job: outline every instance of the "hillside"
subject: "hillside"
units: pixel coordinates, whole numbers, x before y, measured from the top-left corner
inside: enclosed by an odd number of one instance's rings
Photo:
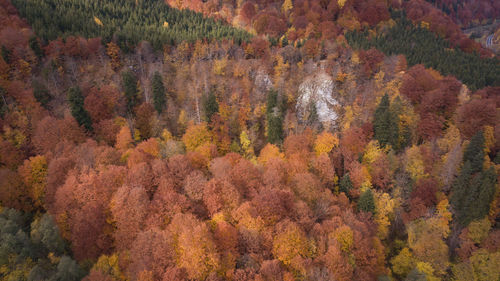
[[[326,280],[500,280],[500,64],[496,56],[465,36],[449,15],[424,0],[398,1],[369,0],[323,1],[304,0],[288,1],[144,1],[0,0],[0,280],[99,281],[214,280]]]

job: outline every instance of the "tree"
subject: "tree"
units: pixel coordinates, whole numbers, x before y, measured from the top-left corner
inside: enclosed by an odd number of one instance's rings
[[[389,95],[385,94],[379,104],[375,112],[373,124],[374,138],[377,139],[382,146],[391,145],[396,149],[397,147],[399,137],[398,122],[396,118],[391,110],[390,106]]]
[[[216,96],[213,89],[204,97],[203,104],[203,109],[205,113],[205,119],[208,123],[212,120],[212,116],[217,113],[219,112],[219,105]]]
[[[29,40],[29,45],[30,47],[38,58],[42,58],[44,55],[44,53],[41,47],[37,37],[36,36],[32,36]]]
[[[80,126],[84,126],[86,130],[91,131],[93,130],[92,125],[92,121],[90,115],[84,107],[84,98],[79,87],[73,87],[69,89],[68,94],[68,101],[70,102],[71,112],[73,116]]]
[[[496,184],[497,180],[496,173],[493,167],[487,170],[483,170],[484,154],[484,137],[481,130],[472,138],[469,144],[465,149],[463,158],[464,164],[459,175],[452,186],[450,201],[453,207],[455,216],[459,225],[464,227],[474,220],[480,219],[489,214],[490,205],[494,198]]]
[[[283,113],[278,103],[278,93],[274,90],[270,90],[267,96],[267,103],[266,107],[267,117],[267,134],[268,142],[274,144],[280,144],[283,140]]]
[[[470,162],[471,168],[471,173],[479,172],[483,170],[484,154],[485,156],[484,149],[485,151],[484,142],[484,136],[482,130],[473,136],[470,141],[464,152],[463,159],[464,163],[466,162]]]
[[[339,192],[344,192],[349,199],[350,197],[350,192],[353,188],[353,186],[352,182],[348,173],[346,173],[342,178],[339,183]]]
[[[362,193],[358,201],[358,202],[357,206],[359,211],[365,212],[369,212],[373,214],[375,214],[375,202],[373,194],[371,190],[372,189],[367,189],[366,191]]]
[[[133,73],[133,72],[128,70],[122,73],[122,84],[127,102],[127,109],[131,112],[135,106],[139,103],[141,98],[139,95],[139,90],[137,86],[137,79]]]
[[[162,78],[160,73],[158,71],[154,73],[151,84],[152,91],[153,93],[154,107],[158,113],[161,113],[166,104],[166,99],[165,90]]]

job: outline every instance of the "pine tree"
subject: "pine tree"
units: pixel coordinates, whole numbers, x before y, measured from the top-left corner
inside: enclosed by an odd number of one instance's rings
[[[32,36],[29,40],[29,45],[30,47],[38,58],[39,58],[43,57],[44,53],[41,47],[37,37],[36,36]]]
[[[205,97],[203,101],[203,109],[205,113],[205,115],[206,121],[210,122],[213,115],[219,112],[219,106],[213,89]]]
[[[471,139],[469,144],[466,149],[464,153],[463,159],[464,163],[468,161],[471,165],[472,173],[475,173],[481,171],[483,167],[484,158],[485,154],[484,153],[484,136],[482,130],[475,135]]]
[[[343,192],[345,193],[347,197],[351,199],[350,192],[353,188],[353,186],[352,182],[348,173],[346,173],[342,178],[340,182],[339,183],[339,192]]]
[[[79,87],[71,87],[68,92],[68,100],[70,104],[71,110],[72,115],[79,124],[80,126],[84,126],[88,131],[92,131],[92,122],[89,113],[85,110],[84,105],[84,98]]]
[[[398,128],[397,121],[394,115],[391,110],[390,105],[389,97],[386,93],[376,109],[373,122],[374,134],[375,140],[376,138],[383,147],[389,144],[396,148],[398,147]]]
[[[267,115],[266,113],[267,121],[267,132],[268,142],[274,144],[278,144],[282,142],[283,138],[283,121],[282,110],[283,106],[279,106],[278,101],[278,95],[275,90],[271,90],[268,94],[267,99],[266,109]]]
[[[134,74],[130,71],[126,71],[122,73],[122,81],[125,95],[127,102],[127,108],[131,113],[133,109],[137,104],[138,104],[140,100],[138,95],[139,91],[137,87],[137,80]]]
[[[375,203],[372,191],[368,188],[366,191],[362,193],[359,199],[357,204],[359,212],[360,211],[367,212],[372,212],[370,213],[375,214]]]
[[[155,72],[152,79],[152,90],[153,94],[154,106],[157,112],[160,114],[165,106],[166,102],[165,90],[162,78],[159,72]]]

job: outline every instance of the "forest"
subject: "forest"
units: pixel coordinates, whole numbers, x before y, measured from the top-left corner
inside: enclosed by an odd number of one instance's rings
[[[407,60],[410,65],[422,64],[427,67],[434,69],[445,75],[452,75],[458,78],[473,90],[481,89],[487,86],[500,86],[500,64],[498,58],[481,58],[478,53],[467,53],[458,48],[451,49],[448,41],[437,36],[426,28],[418,26],[416,28],[407,18],[403,16],[386,32],[379,32],[376,37],[370,37],[368,31],[361,32],[355,31],[346,34],[346,39],[352,47],[365,49],[376,48],[388,55],[404,54]]]
[[[238,43],[249,39],[250,35],[243,31],[221,23],[210,18],[204,18],[201,14],[186,10],[181,11],[170,7],[159,0],[124,1],[112,0],[100,1],[96,0],[90,1],[66,0],[45,0],[41,1],[35,0],[26,1],[22,0],[15,0],[11,3],[16,6],[21,17],[27,18],[28,22],[39,37],[45,41],[57,39],[58,37],[79,36],[90,38],[100,37],[106,44],[113,39],[124,52],[141,41],[149,41],[155,49],[161,49],[164,44],[174,44],[185,40],[192,42],[205,39],[211,40],[224,38],[233,40]]]
[[[462,33],[457,19],[439,2],[454,6],[454,1],[316,0],[236,1],[216,0],[152,1],[0,0],[0,281],[166,281],[183,280],[234,281],[425,280],[481,281],[500,280],[500,63],[496,55]],[[485,0],[457,5],[457,11],[474,7]],[[486,11],[471,14],[469,18],[492,19]]]

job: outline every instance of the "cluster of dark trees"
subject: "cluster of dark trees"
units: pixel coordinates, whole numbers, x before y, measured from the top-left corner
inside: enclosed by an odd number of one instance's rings
[[[379,33],[374,37],[370,36],[368,31],[354,31],[346,33],[346,38],[352,47],[358,49],[366,49],[375,48],[382,51],[387,55],[400,54],[405,55],[409,65],[422,64],[429,68],[433,68],[443,74],[448,75],[453,75],[459,79],[473,90],[479,89],[489,86],[500,86],[500,64],[498,58],[482,58],[476,53],[468,53],[463,51],[458,48],[451,48],[449,42],[426,28],[421,26],[416,26],[402,14],[396,17],[396,24],[385,32]]]
[[[135,1],[131,0],[121,1],[116,0],[96,1],[59,0],[25,1],[15,0],[11,2],[17,7],[21,16],[26,18],[39,37],[45,40],[53,40],[59,37],[66,37],[72,35],[77,35],[89,38],[101,37],[105,43],[115,39],[122,50],[128,50],[143,40],[149,41],[154,48],[159,49],[165,44],[173,44],[183,41],[193,42],[199,39],[217,39],[228,38],[240,43],[249,39],[250,34],[213,19],[203,17],[202,14],[187,10],[178,10],[170,7],[160,0],[149,0]]]
[[[8,280],[32,280],[67,281],[80,280],[84,277],[86,273],[78,264],[78,263],[69,257],[69,248],[66,242],[61,236],[58,228],[52,217],[48,214],[33,217],[31,214],[22,212],[14,209],[4,208],[0,213],[0,267],[3,271],[11,273]]]

